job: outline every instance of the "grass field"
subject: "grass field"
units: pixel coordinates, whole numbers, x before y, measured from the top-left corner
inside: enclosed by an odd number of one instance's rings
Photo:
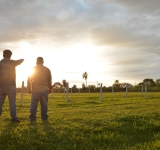
[[[125,93],[114,93],[114,97],[111,93],[103,93],[103,99],[101,103],[99,93],[89,94],[80,94],[76,93],[74,94],[69,94],[69,100],[66,104],[65,95],[63,94],[49,94],[49,118],[48,122],[42,122],[40,115],[40,105],[38,106],[37,117],[37,121],[34,123],[30,123],[28,119],[29,114],[30,96],[29,94],[24,94],[23,104],[20,107],[20,94],[17,94],[17,116],[21,119],[21,124],[12,124],[9,112],[8,100],[5,101],[3,108],[3,113],[0,119],[0,150],[155,150],[160,149],[160,93],[148,93],[148,98],[146,98],[140,93],[128,93],[128,99],[125,98]]]

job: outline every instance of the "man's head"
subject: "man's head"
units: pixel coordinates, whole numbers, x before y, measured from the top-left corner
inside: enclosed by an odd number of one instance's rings
[[[42,57],[38,57],[37,60],[36,64],[39,65],[39,64],[43,64],[44,62]]]
[[[12,54],[13,53],[9,50],[7,49],[3,51],[3,57],[6,58],[10,59]]]

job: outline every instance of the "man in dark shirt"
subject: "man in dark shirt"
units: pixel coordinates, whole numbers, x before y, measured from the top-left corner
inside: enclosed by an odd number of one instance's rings
[[[12,119],[12,123],[18,123],[20,122],[16,115],[16,73],[15,68],[16,66],[21,64],[24,60],[25,59],[14,60],[10,60],[12,55],[12,52],[9,50],[4,50],[3,53],[3,57],[4,57],[0,62],[0,116],[2,113],[2,107],[4,103],[6,96],[8,96],[10,107],[10,114]]]
[[[36,121],[36,113],[39,100],[40,101],[41,107],[41,116],[43,121],[46,121],[48,118],[47,111],[48,113],[48,92],[49,94],[51,92],[52,84],[51,70],[44,66],[43,65],[44,62],[42,57],[38,57],[36,63],[38,65],[33,68],[33,74],[28,78],[27,87],[29,93],[32,93],[31,99],[30,110],[30,115],[29,117],[31,122],[34,121]]]

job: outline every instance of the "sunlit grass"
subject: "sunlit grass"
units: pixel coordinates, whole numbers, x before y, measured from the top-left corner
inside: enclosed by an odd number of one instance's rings
[[[103,93],[103,98],[101,103],[99,93],[89,94],[70,93],[68,103],[66,103],[66,98],[64,93],[58,94],[59,93],[49,94],[49,118],[48,122],[42,122],[40,115],[40,106],[38,107],[37,120],[35,123],[30,123],[28,119],[30,103],[30,94],[24,94],[23,104],[20,107],[20,94],[17,94],[17,114],[21,121],[21,124],[12,124],[10,118],[8,100],[6,100],[3,109],[3,113],[0,119],[0,149],[5,150],[55,150],[61,149],[68,150],[80,149],[81,150],[106,150],[141,149],[145,150],[150,149],[160,149],[160,93],[148,93],[148,97],[146,98],[140,93],[129,93],[127,100],[125,93],[114,93],[113,97],[111,93]]]

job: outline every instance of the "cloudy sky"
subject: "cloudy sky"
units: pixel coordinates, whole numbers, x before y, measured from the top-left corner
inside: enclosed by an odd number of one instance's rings
[[[0,0],[0,58],[2,58],[2,53],[4,49],[9,49],[13,51],[12,59],[25,59],[24,63],[17,67],[17,86],[20,86],[23,79],[25,82],[29,71],[35,65],[37,56],[42,56],[45,62],[44,65],[51,69],[53,82],[60,82],[64,79],[69,82],[70,87],[76,84],[79,88],[85,82],[82,76],[83,72],[88,72],[88,84],[92,84],[103,83],[104,86],[111,86],[116,79],[122,82],[128,82],[134,85],[142,81],[146,78],[151,78],[155,80],[160,78],[160,10],[159,8],[160,4],[160,0],[139,0],[135,1],[131,0],[44,0],[26,0],[28,1],[18,0],[11,1],[5,0]]]

